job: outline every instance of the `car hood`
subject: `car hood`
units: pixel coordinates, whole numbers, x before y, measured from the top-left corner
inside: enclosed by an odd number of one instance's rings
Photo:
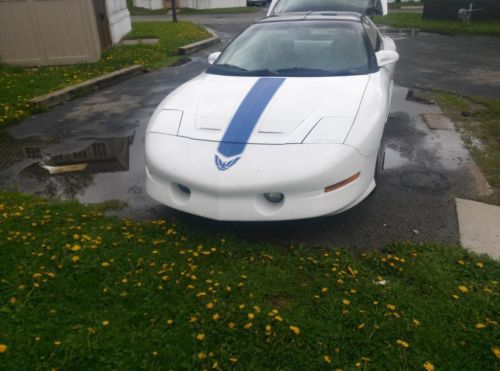
[[[367,85],[370,79],[369,75],[326,77],[268,77],[224,76],[205,73],[185,84],[165,99],[160,109],[183,110],[181,123],[178,132],[179,136],[195,139],[222,142],[226,140],[236,142],[243,141],[247,144],[272,144],[301,143],[308,134],[322,118],[327,118],[330,133],[338,130],[337,137],[345,138],[354,121]],[[229,135],[236,131],[247,131],[246,135]]]

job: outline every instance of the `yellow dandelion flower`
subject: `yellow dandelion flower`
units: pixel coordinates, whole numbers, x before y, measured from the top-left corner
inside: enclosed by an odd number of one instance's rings
[[[284,321],[283,320],[283,318],[281,316],[277,315],[273,317],[275,318],[274,319],[280,322]]]
[[[327,355],[324,355],[323,358],[324,361],[329,364],[331,363],[331,357]]]
[[[167,324],[170,325],[171,325],[175,322],[171,319],[169,319],[168,321],[167,319]]]
[[[351,302],[347,299],[345,297],[342,301],[343,304],[345,305],[349,305],[350,303]]]
[[[359,330],[363,329],[365,326],[364,322],[363,324],[362,322],[358,327]]]
[[[458,264],[463,265],[465,264],[464,260],[461,260],[461,259],[457,261]]]
[[[154,357],[158,356],[158,352],[157,351],[153,351],[152,354]]]
[[[423,368],[427,371],[434,371],[434,365],[428,361],[427,361],[423,364]]]
[[[203,341],[205,339],[205,335],[204,333],[200,333],[196,335],[196,340],[201,341]]]
[[[212,302],[208,302],[210,303],[207,303],[206,308],[209,309],[213,309],[214,305]]]
[[[475,326],[476,329],[482,329],[486,328],[486,325],[482,323],[477,323]]]
[[[191,316],[189,322],[192,323],[199,321],[197,320],[199,319],[195,316]]]
[[[81,250],[81,246],[77,244],[73,245],[71,249],[72,251],[76,252]]]
[[[214,321],[218,321],[220,319],[220,315],[217,313],[212,316],[212,317]]]
[[[480,262],[477,262],[476,265],[478,268],[483,268],[484,267],[484,263]]]
[[[392,304],[387,304],[386,307],[390,310],[394,311],[396,308],[396,306]]]
[[[230,329],[234,329],[236,326],[237,325],[233,322],[229,322],[228,325],[228,326]]]
[[[4,344],[0,344],[0,354],[5,353],[7,351],[8,347],[8,346]]]
[[[80,258],[78,255],[76,255],[71,258],[71,259],[73,263],[75,263],[79,262]]]
[[[409,343],[403,340],[398,339],[396,342],[396,343],[404,348],[408,348],[409,347]]]
[[[218,362],[216,360],[212,365],[212,369],[217,369],[219,366]]]
[[[252,313],[250,313],[246,316],[249,317],[247,318],[251,320],[255,318],[255,315]]]
[[[245,305],[244,304],[240,304],[239,307],[240,311],[241,310],[245,308]]]
[[[9,300],[10,304],[14,304],[12,305],[16,304],[17,300],[17,298],[15,297],[11,297]]]
[[[459,285],[458,288],[462,293],[468,293],[469,291],[469,290],[466,286],[462,285]]]
[[[103,262],[102,261],[101,266],[107,268],[105,267],[109,267],[109,262]]]
[[[325,287],[321,289],[322,294],[323,293],[327,293],[328,292],[328,288]]]
[[[454,294],[452,296],[453,299],[458,300],[459,300],[460,297],[458,295]]]
[[[205,360],[206,358],[206,354],[204,352],[200,352],[198,355],[198,359],[201,360]]]
[[[297,335],[301,333],[299,332],[301,332],[299,327],[291,325],[289,327],[292,332]]]
[[[106,327],[107,326],[111,323],[107,320],[103,320],[105,321],[102,321],[102,325]]]
[[[500,347],[492,347],[492,351],[497,359],[500,359]]]
[[[61,345],[61,341],[59,341],[57,340],[52,343],[56,346],[60,346]]]
[[[420,321],[416,319],[413,319],[413,322],[415,326],[419,326],[420,325]]]
[[[250,323],[246,323],[244,326],[244,329],[250,329],[251,328],[253,324],[249,322]]]
[[[238,358],[233,357],[229,358],[229,361],[233,363],[235,363],[239,360],[237,359]]]

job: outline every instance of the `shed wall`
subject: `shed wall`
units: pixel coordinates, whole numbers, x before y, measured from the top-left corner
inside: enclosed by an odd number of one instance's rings
[[[85,0],[0,0],[0,58],[2,62],[27,66],[69,64],[98,61],[100,57],[101,49],[94,11],[91,1]]]

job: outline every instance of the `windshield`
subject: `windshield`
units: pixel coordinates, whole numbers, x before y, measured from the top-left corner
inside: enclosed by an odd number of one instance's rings
[[[381,14],[382,10],[380,0],[279,0],[276,5],[273,11],[273,14],[279,14],[291,12],[327,11],[350,11],[368,15]]]
[[[287,21],[256,24],[248,28],[227,47],[215,63],[207,69],[207,73],[230,75],[244,75],[317,76],[357,75],[370,73],[376,71],[376,61],[362,26],[359,22],[341,21]]]

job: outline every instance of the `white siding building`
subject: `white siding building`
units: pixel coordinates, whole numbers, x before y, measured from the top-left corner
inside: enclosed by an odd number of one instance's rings
[[[106,9],[112,43],[117,44],[125,35],[131,31],[131,21],[130,14],[128,10],[126,0],[106,0]]]

